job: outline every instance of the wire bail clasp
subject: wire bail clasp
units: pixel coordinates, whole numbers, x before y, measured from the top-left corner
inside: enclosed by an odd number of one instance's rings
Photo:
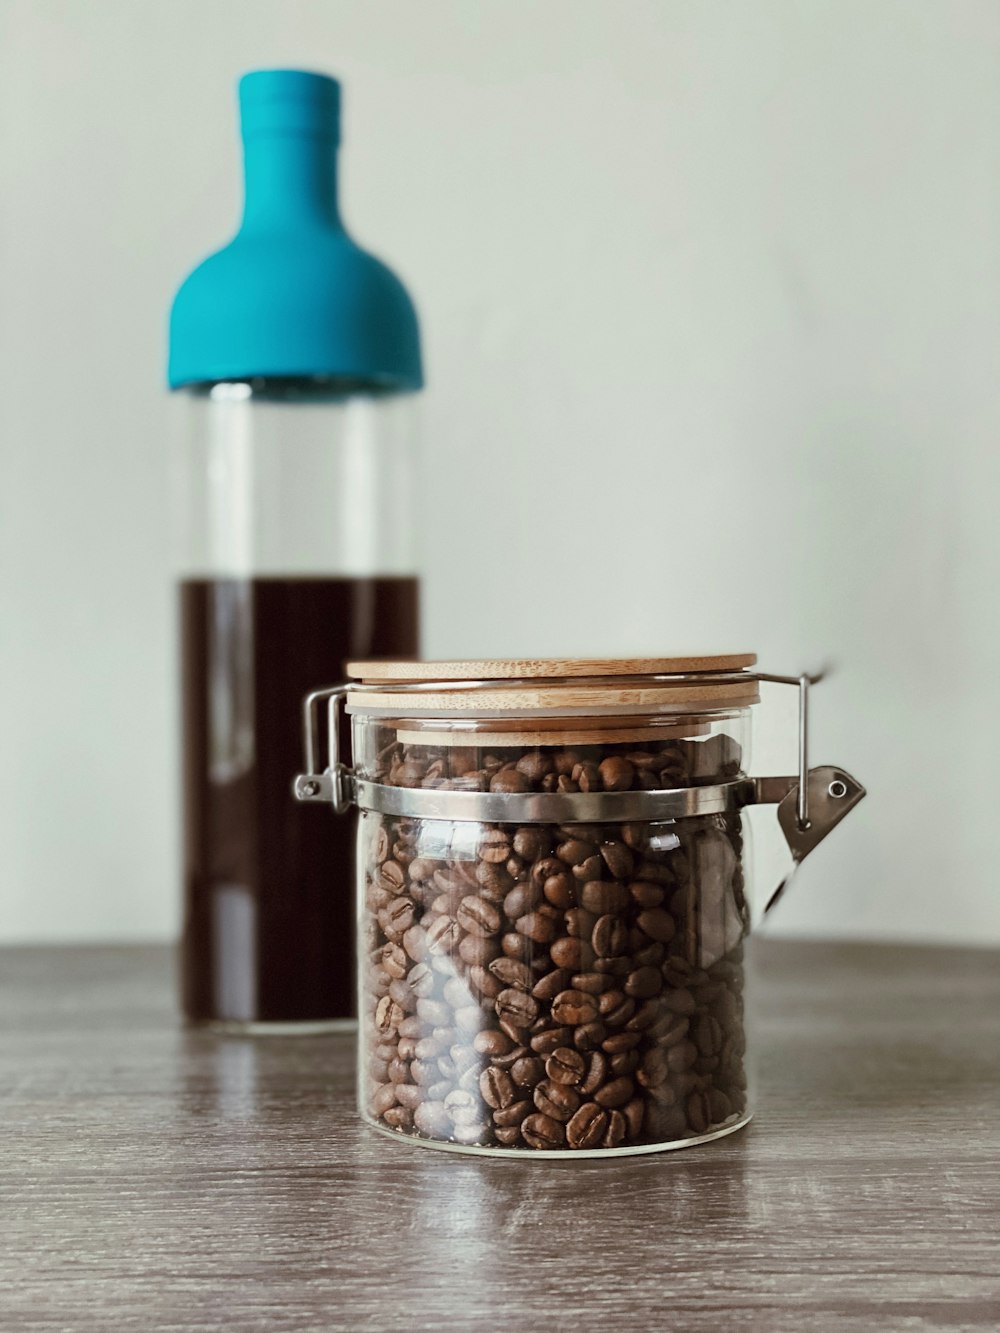
[[[324,802],[332,804],[335,813],[342,814],[350,808],[353,798],[351,770],[340,759],[340,727],[348,686],[343,684],[310,693],[303,703],[303,734],[306,772],[295,777],[293,791],[297,800],[305,802]],[[328,764],[321,769],[319,756],[322,748],[321,737],[321,706],[326,703],[327,747]]]

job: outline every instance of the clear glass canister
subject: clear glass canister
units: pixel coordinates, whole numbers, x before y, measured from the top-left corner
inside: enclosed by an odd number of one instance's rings
[[[300,777],[300,795],[312,797],[326,784],[336,804],[353,798],[361,808],[357,880],[359,987],[358,1089],[361,1115],[379,1130],[441,1148],[536,1155],[635,1153],[682,1147],[731,1133],[748,1122],[752,1109],[746,1026],[746,943],[752,922],[745,806],[761,798],[749,773],[750,709],[759,697],[751,654],[731,657],[634,661],[355,664],[360,681],[331,696],[352,714],[354,772],[334,762],[320,781]]]

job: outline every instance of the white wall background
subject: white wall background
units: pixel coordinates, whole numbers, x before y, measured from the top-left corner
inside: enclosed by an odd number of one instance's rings
[[[234,80],[246,67],[287,64],[332,70],[346,83],[343,199],[355,234],[403,273],[421,305],[429,371],[426,648],[434,656],[755,648],[771,669],[794,671],[835,655],[841,673],[817,694],[814,759],[844,763],[869,785],[871,797],[805,867],[774,923],[783,932],[1000,942],[994,785],[998,736],[1000,413],[1000,7],[992,0],[550,0],[479,3],[474,0],[170,0],[5,0],[0,7],[0,571],[0,939],[168,938],[177,928],[173,632],[165,487],[164,320],[173,289],[195,260],[229,236],[240,210]],[[791,759],[793,705],[778,697],[771,714],[772,745]]]

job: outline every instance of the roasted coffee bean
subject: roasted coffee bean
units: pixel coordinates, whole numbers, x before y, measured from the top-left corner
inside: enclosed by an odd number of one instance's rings
[[[510,1073],[512,1080],[520,1088],[533,1088],[544,1078],[544,1064],[539,1056],[523,1055],[511,1065]]]
[[[567,935],[579,938],[586,939],[590,937],[597,919],[594,914],[582,908],[571,908],[566,911],[565,918],[565,926]]]
[[[495,1000],[495,1009],[499,1018],[518,1028],[527,1028],[538,1015],[538,1004],[531,995],[513,988],[507,988]]]
[[[504,984],[500,981],[486,968],[478,965],[469,968],[469,978],[478,991],[487,999],[495,999],[500,992],[504,988]]]
[[[503,912],[509,920],[514,921],[532,911],[539,906],[543,898],[541,890],[528,882],[522,882],[511,888],[503,900]]]
[[[600,779],[606,791],[621,791],[628,790],[632,787],[635,771],[632,764],[625,758],[618,756],[612,756],[603,760],[599,767]]]
[[[411,1084],[402,1084],[396,1086],[395,1090],[397,1102],[411,1111],[415,1111],[424,1099],[424,1091],[419,1085]]]
[[[588,1023],[598,1016],[598,1004],[594,997],[585,992],[567,989],[556,996],[552,1003],[552,1015],[557,1023],[575,1025]]]
[[[663,995],[663,1004],[672,1012],[686,1016],[694,1013],[696,1007],[694,997],[691,991],[683,988],[666,989]]]
[[[396,1105],[385,1111],[382,1116],[384,1123],[390,1127],[402,1131],[407,1131],[413,1127],[413,1112],[408,1108],[401,1105]]]
[[[514,1083],[506,1071],[488,1066],[479,1076],[479,1087],[482,1098],[493,1109],[503,1109],[518,1100]]]
[[[505,956],[527,962],[533,955],[533,949],[532,942],[524,936],[511,931],[502,936],[501,943],[502,951]]]
[[[642,1098],[638,1097],[631,1100],[622,1110],[627,1129],[627,1136],[633,1139],[637,1139],[641,1135],[645,1105]]]
[[[507,1127],[520,1125],[527,1115],[534,1111],[534,1103],[529,1099],[520,1099],[503,1108],[495,1110],[493,1114],[494,1124],[500,1127]]]
[[[494,935],[500,930],[501,916],[496,906],[480,897],[470,895],[463,898],[457,908],[456,917],[459,925],[471,934],[482,936]]]
[[[535,999],[542,1001],[550,1001],[560,992],[568,987],[571,974],[564,968],[557,968],[554,970],[545,972],[533,986],[531,992]]]
[[[404,1011],[400,1005],[387,996],[383,996],[379,1001],[375,1011],[375,1023],[379,1033],[386,1033],[397,1028],[404,1017]]]
[[[556,849],[556,855],[560,861],[570,866],[578,865],[593,855],[593,845],[581,839],[571,838],[559,844]]]
[[[542,886],[542,891],[546,900],[554,906],[563,910],[571,908],[575,902],[576,892],[575,883],[572,875],[563,870],[546,878]]]
[[[627,976],[624,988],[627,994],[635,998],[646,999],[658,994],[663,986],[663,980],[660,972],[657,968],[649,966],[642,966]]]
[[[615,1028],[627,1025],[635,1013],[636,1009],[636,1001],[630,997],[625,996],[622,991],[616,989],[603,993],[599,998],[600,1013],[603,1020],[610,1026]]]
[[[606,1110],[593,1102],[586,1102],[573,1114],[566,1127],[566,1138],[571,1148],[579,1150],[593,1149],[601,1146],[608,1127],[609,1115]]]
[[[569,1085],[578,1085],[583,1079],[586,1068],[585,1058],[576,1050],[568,1047],[562,1047],[553,1052],[545,1062],[545,1071],[549,1079],[557,1083]]]
[[[667,1062],[672,1072],[679,1073],[689,1069],[697,1058],[697,1048],[690,1040],[684,1039],[668,1049],[666,1053]]]
[[[592,944],[597,957],[608,958],[622,954],[627,946],[628,938],[627,928],[617,915],[606,914],[599,917],[594,926],[592,934]]]
[[[639,1064],[639,1054],[634,1048],[623,1052],[613,1053],[609,1058],[609,1072],[614,1077],[633,1076]]]
[[[609,1055],[614,1055],[636,1048],[642,1039],[638,1033],[626,1031],[621,1031],[608,1036],[602,1043],[603,1050]]]
[[[519,1144],[521,1140],[521,1134],[519,1125],[515,1125],[510,1127],[496,1127],[494,1130],[494,1137],[497,1143],[502,1146],[513,1147]]]
[[[538,944],[549,944],[555,937],[557,933],[557,922],[550,916],[539,910],[528,914],[518,919],[515,924],[515,930],[521,935]]]
[[[407,875],[403,866],[392,860],[387,860],[380,868],[378,878],[379,886],[393,892],[397,892],[402,889],[407,879]]]
[[[413,1112],[414,1125],[419,1132],[429,1137],[436,1138],[447,1138],[451,1125],[450,1119],[442,1100],[423,1101]]]
[[[593,972],[585,972],[573,975],[569,984],[569,988],[587,992],[598,997],[613,986],[613,979],[604,974]]]
[[[506,862],[512,852],[512,844],[508,832],[502,828],[484,830],[481,836],[478,852],[479,859],[497,864]]]
[[[628,892],[623,884],[617,881],[608,881],[592,880],[584,884],[580,892],[580,901],[585,908],[599,915],[622,912],[629,901]]]
[[[572,867],[571,874],[578,885],[583,885],[590,882],[599,880],[604,871],[604,864],[599,854],[595,851],[589,858]]]
[[[573,1028],[564,1025],[553,1029],[547,1029],[531,1037],[530,1043],[532,1050],[541,1055],[546,1056],[559,1047],[569,1044],[573,1037]]]
[[[372,1113],[377,1116],[383,1116],[388,1109],[396,1104],[396,1090],[393,1084],[387,1083],[377,1089],[371,1097],[370,1102]]]
[[[405,949],[402,945],[390,942],[383,946],[380,956],[381,965],[392,978],[400,979],[406,976],[409,963]]]
[[[562,1147],[566,1141],[564,1126],[557,1120],[541,1113],[529,1115],[521,1124],[520,1133],[525,1143],[530,1147],[536,1149],[557,1149]]]
[[[674,920],[670,913],[658,907],[644,909],[637,918],[637,924],[641,930],[653,940],[663,943],[669,942],[673,937],[676,928]]]
[[[556,1120],[564,1122],[569,1120],[580,1104],[580,1097],[574,1089],[546,1078],[533,1089],[533,1099],[538,1110]]]
[[[578,970],[589,962],[591,957],[590,950],[583,941],[576,937],[564,936],[553,941],[550,946],[550,955],[553,962],[557,967],[569,969],[573,971]]]
[[[696,1091],[689,1098],[686,1104],[687,1120],[694,1134],[704,1134],[711,1123],[711,1107],[707,1094],[703,1091]]]
[[[589,1051],[600,1045],[605,1039],[607,1035],[606,1025],[598,1019],[589,1022],[580,1024],[574,1029],[573,1040],[576,1047],[583,1051]]]
[[[659,908],[664,899],[664,890],[660,885],[642,881],[633,881],[629,886],[630,895],[636,904],[645,909],[655,910]]]
[[[667,1079],[669,1072],[669,1068],[664,1051],[658,1047],[653,1047],[646,1051],[636,1075],[637,1081],[645,1088],[654,1088],[663,1084]]]
[[[608,1073],[608,1064],[606,1056],[599,1050],[594,1049],[587,1056],[587,1065],[585,1074],[578,1086],[578,1091],[585,1096],[590,1096],[606,1080]]]
[[[703,1056],[716,1056],[721,1048],[724,1034],[719,1022],[709,1013],[703,1013],[695,1021],[693,1028],[694,1041]]]
[[[608,1110],[608,1122],[601,1146],[607,1149],[612,1149],[621,1146],[627,1134],[627,1122],[622,1112],[617,1109]]]
[[[600,854],[612,879],[625,881],[630,878],[634,865],[634,855],[623,842],[609,842],[601,845]]]
[[[502,957],[490,964],[489,971],[506,987],[527,991],[531,989],[534,983],[534,976],[527,964],[517,959]]]
[[[550,837],[543,827],[528,825],[517,829],[513,839],[513,851],[527,863],[533,863],[546,855],[551,843]],[[523,760],[517,765],[524,773]],[[544,760],[549,766],[545,771],[551,771],[550,761]]]

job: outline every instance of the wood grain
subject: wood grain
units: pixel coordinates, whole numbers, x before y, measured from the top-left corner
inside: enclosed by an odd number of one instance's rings
[[[762,1078],[757,1122],[740,1135],[684,1152],[609,1162],[531,1163],[452,1157],[389,1141],[360,1127],[352,1110],[352,1040],[348,1037],[227,1039],[181,1029],[175,1018],[171,954],[159,949],[8,950],[0,953],[0,1102],[4,1112],[0,1163],[0,1327],[6,1333],[51,1331],[380,1330],[669,1330],[673,1333],[816,1333],[996,1329],[1000,1324],[1000,961],[995,953],[896,947],[763,944],[757,1033]]]

